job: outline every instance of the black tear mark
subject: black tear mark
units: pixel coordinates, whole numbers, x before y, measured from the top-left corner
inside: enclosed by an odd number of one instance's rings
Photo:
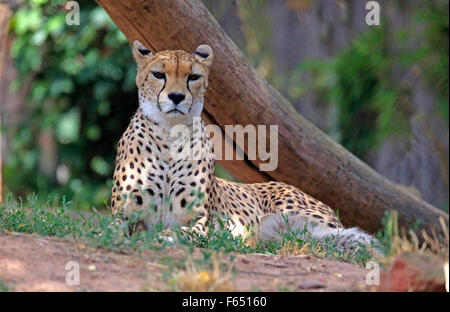
[[[190,81],[188,77],[186,84],[187,85],[187,89],[189,92],[192,98],[193,98],[193,95],[190,89],[189,83]],[[190,72],[192,72],[192,63],[190,66]]]
[[[143,48],[138,48],[138,51],[144,56],[145,56],[151,53],[151,51],[147,49]]]
[[[166,79],[164,76],[164,84],[162,88],[158,93],[157,98],[157,106],[158,108],[162,113],[162,109],[159,102],[159,98],[161,93],[164,89],[166,85]],[[158,148],[159,150],[159,145]]]
[[[196,51],[193,53],[203,58],[207,58],[209,55],[209,54]]]

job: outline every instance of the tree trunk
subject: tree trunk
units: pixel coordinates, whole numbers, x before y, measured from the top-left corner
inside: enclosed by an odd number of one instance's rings
[[[5,4],[0,4],[0,80],[3,80],[4,69],[5,59],[7,51],[7,46],[6,42],[9,28],[9,22],[11,14],[9,7]],[[2,135],[1,128],[1,106],[0,108],[0,204],[2,201],[2,146],[1,133]]]
[[[273,180],[281,181],[294,185],[337,210],[345,226],[357,225],[371,232],[378,230],[385,211],[398,210],[400,226],[408,228],[418,221],[425,228],[434,227],[441,233],[438,220],[441,216],[448,225],[448,214],[410,194],[377,173],[298,114],[287,100],[263,79],[257,73],[248,60],[221,28],[202,2],[197,0],[172,0],[168,1],[134,0],[97,0],[130,41],[139,40],[154,52],[167,49],[181,49],[192,52],[200,44],[206,43],[212,47],[215,55],[210,76],[210,85],[206,94],[204,117],[208,123],[218,124],[223,130],[225,125],[278,125],[278,166],[276,170],[264,172],[259,170],[260,160],[230,161],[219,161],[223,166],[244,182],[251,182]]]

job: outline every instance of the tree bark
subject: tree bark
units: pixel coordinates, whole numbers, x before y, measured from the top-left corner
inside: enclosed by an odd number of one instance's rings
[[[11,15],[11,11],[6,4],[0,4],[0,80],[4,79],[3,78],[4,70],[5,58],[7,51],[7,44],[6,44],[9,27],[9,22]],[[0,108],[0,204],[2,201],[2,150],[1,129],[1,106]]]
[[[275,171],[260,172],[258,160],[232,161],[220,161],[223,166],[244,182],[252,182],[272,180],[282,181],[294,185],[338,211],[343,223],[347,226],[357,225],[371,232],[378,231],[385,211],[395,210],[399,212],[399,225],[408,228],[418,221],[423,228],[435,227],[438,232],[442,233],[438,221],[441,216],[448,225],[448,214],[410,194],[377,173],[298,114],[287,100],[263,79],[257,73],[249,61],[226,34],[203,4],[197,0],[97,0],[130,41],[139,40],[154,52],[167,49],[181,49],[193,52],[198,45],[205,43],[212,47],[215,55],[210,76],[210,83],[205,100],[204,119],[209,123],[218,124],[223,130],[225,125],[278,125],[278,166]]]

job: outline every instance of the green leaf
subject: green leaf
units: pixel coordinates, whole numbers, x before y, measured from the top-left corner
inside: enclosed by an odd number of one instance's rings
[[[56,134],[59,141],[63,144],[68,144],[74,142],[79,139],[80,117],[80,113],[78,109],[74,108],[67,112],[68,113],[63,114],[58,123],[56,130]]]

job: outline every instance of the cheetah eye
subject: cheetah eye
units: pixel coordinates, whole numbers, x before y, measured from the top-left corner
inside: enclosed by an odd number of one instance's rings
[[[165,73],[159,72],[152,72],[153,76],[157,79],[165,79]]]
[[[190,74],[188,77],[188,81],[194,81],[198,80],[201,76],[197,74]]]

